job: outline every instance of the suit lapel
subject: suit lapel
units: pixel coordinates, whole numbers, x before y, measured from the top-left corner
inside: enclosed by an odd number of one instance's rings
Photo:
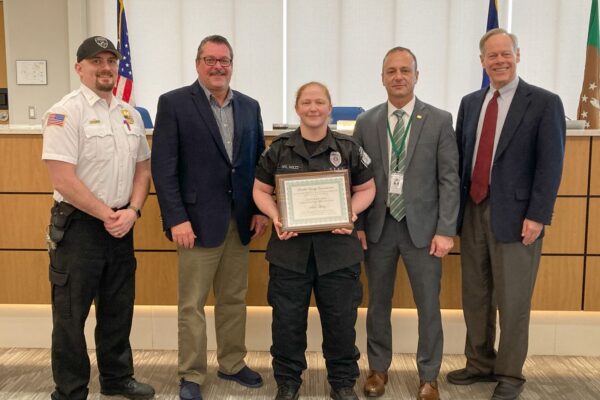
[[[495,155],[494,160],[498,159],[507,147],[515,133],[530,103],[530,91],[527,84],[522,80],[520,80],[506,117],[501,133]]]
[[[232,154],[232,158],[231,162],[234,164],[239,152],[240,145],[242,141],[242,137],[241,137],[243,129],[241,114],[241,111],[238,112],[237,110],[241,110],[238,97],[234,93],[232,100],[233,115],[234,119],[233,147]]]
[[[204,92],[197,81],[191,85],[191,90],[192,100],[195,105],[198,112],[208,128],[211,135],[216,145],[225,159],[230,163],[229,157],[224,146],[223,140],[220,134],[218,126],[208,100],[206,97]]]
[[[472,101],[466,107],[472,108],[472,112],[468,110],[464,113],[468,118],[468,120],[463,121],[462,133],[464,142],[464,151],[465,157],[464,164],[466,164],[465,170],[471,171],[472,167],[472,163],[473,157],[476,151],[475,146],[477,135],[477,130],[482,107],[488,88],[485,88],[476,93]]]
[[[427,117],[427,111],[423,103],[416,97],[414,109],[411,118],[411,124],[409,133],[407,150],[405,167],[409,166],[421,133],[423,125]]]
[[[380,151],[380,155],[384,169],[384,173],[387,181],[389,174],[389,157],[387,125],[388,124],[387,107],[387,102],[379,106],[379,112],[377,116],[376,128],[376,132],[379,143]]]

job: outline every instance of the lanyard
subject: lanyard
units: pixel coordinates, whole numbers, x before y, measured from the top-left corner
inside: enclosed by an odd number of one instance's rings
[[[387,126],[387,132],[389,137],[393,152],[396,157],[400,157],[401,154],[404,149],[407,136],[409,130],[411,126],[413,118],[413,117],[412,113],[407,124],[405,128],[404,129],[404,133],[401,141],[400,148],[396,148],[396,146],[392,137],[392,135],[389,124],[389,119],[388,117]]]

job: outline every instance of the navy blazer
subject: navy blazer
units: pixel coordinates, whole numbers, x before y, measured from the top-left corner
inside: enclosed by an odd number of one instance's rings
[[[523,221],[526,218],[546,225],[550,224],[562,173],[564,150],[566,135],[565,115],[562,103],[558,96],[541,88],[531,85],[520,79],[503,127],[492,165],[490,187],[491,224],[494,237],[501,242],[516,242],[522,240],[521,234]],[[460,232],[466,201],[468,200],[477,127],[484,98],[488,87],[467,95],[462,99],[457,120],[456,135],[459,149],[461,185],[461,197],[458,226]]]
[[[204,247],[215,247],[223,244],[233,212],[242,244],[247,244],[251,238],[250,226],[252,215],[259,213],[253,201],[252,192],[256,164],[265,146],[260,107],[257,101],[235,90],[232,99],[234,119],[233,162],[229,160],[216,120],[204,91],[196,80],[191,86],[183,87],[161,95],[159,99],[153,138],[151,166],[162,217],[164,231],[170,239],[170,228],[189,220],[196,235],[195,246]]]

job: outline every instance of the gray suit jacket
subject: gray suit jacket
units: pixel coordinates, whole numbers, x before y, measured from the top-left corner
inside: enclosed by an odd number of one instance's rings
[[[403,185],[403,191],[406,207],[406,220],[411,238],[415,246],[420,248],[429,246],[434,234],[454,236],[456,232],[456,226],[459,204],[458,150],[454,133],[451,114],[422,102],[417,97],[408,141],[407,154],[407,163]],[[387,210],[389,167],[387,121],[387,101],[360,115],[355,126],[354,137],[371,158],[377,190],[375,199],[370,208],[361,214],[356,228],[366,230],[367,239],[372,242],[379,242]]]

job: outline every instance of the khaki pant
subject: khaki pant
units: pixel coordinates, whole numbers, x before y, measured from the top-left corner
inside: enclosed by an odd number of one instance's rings
[[[241,244],[235,221],[231,221],[224,243],[217,248],[196,248],[188,249],[178,248],[179,262],[178,342],[179,349],[178,358],[178,369],[179,377],[202,385],[206,377],[207,365],[207,346],[206,323],[204,307],[212,285],[215,298],[215,327],[217,343],[217,359],[220,371],[226,374],[234,374],[240,371],[245,365],[244,359],[246,355],[245,338],[246,316],[246,306],[245,302],[248,280],[247,274],[249,248]]]

